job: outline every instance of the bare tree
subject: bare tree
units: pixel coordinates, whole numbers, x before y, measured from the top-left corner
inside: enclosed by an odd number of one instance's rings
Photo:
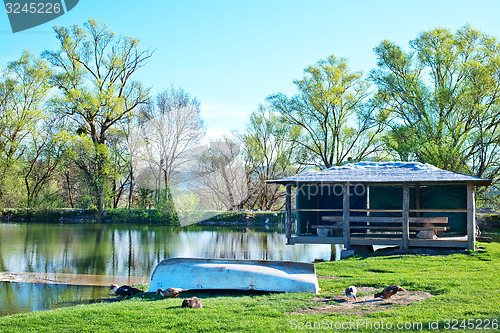
[[[240,153],[240,147],[230,139],[226,138],[211,143],[203,154],[199,158],[199,164],[197,174],[199,182],[202,186],[199,190],[205,199],[214,207],[219,208],[223,207],[228,210],[241,209],[248,198],[248,179]]]
[[[129,177],[129,188],[127,204],[129,209],[133,206],[134,190],[135,192],[137,174],[140,167],[142,161],[140,160],[141,152],[145,146],[145,141],[142,135],[142,129],[133,126],[138,124],[129,121],[126,125],[126,129],[127,133],[126,138],[126,148],[128,149],[129,165],[128,163],[129,171],[128,169]]]
[[[203,122],[200,115],[200,103],[183,90],[171,88],[162,92],[157,96],[155,101],[142,108],[140,117],[141,121],[142,135],[145,141],[146,149],[142,158],[147,162],[152,173],[157,175],[156,184],[156,190],[164,189],[168,190],[168,187],[184,165],[190,162],[193,158],[189,152],[198,145],[205,132]]]

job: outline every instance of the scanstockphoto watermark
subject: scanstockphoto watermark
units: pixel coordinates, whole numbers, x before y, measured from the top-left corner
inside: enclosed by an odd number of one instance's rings
[[[474,330],[497,331],[499,327],[499,319],[450,319],[423,321],[386,322],[385,320],[374,321],[362,319],[335,322],[328,319],[323,319],[319,321],[300,321],[296,319],[291,319],[289,323],[289,328],[293,330],[334,330],[338,331],[345,330],[388,330],[409,331],[432,330]]]
[[[376,330],[395,330],[393,329],[402,330],[424,330],[424,323],[420,322],[397,322],[399,323],[385,322],[384,320],[376,321],[371,321],[360,319],[346,321],[336,322],[328,319],[324,319],[320,321],[299,321],[295,319],[291,319],[289,325],[292,330],[363,330],[367,329]]]
[[[333,184],[331,183],[309,183],[307,184],[298,184],[296,191],[299,196],[305,197],[309,200],[317,196],[343,196],[344,192],[347,188],[347,185],[342,184],[338,183]],[[360,183],[355,184],[349,184],[349,196],[359,196],[357,197],[365,196],[367,192],[367,188],[366,184]]]
[[[79,0],[9,0],[4,0],[5,9],[10,22],[13,33],[29,29],[55,19],[63,15],[71,10],[78,4]]]

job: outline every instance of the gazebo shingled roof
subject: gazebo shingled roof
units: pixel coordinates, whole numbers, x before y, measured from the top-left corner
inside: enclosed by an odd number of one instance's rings
[[[355,183],[402,183],[407,182],[438,183],[462,183],[471,182],[477,185],[491,185],[491,180],[471,176],[440,169],[429,164],[413,162],[358,162],[334,167],[320,171],[311,171],[275,180],[267,181],[271,183],[287,184],[308,183],[344,183],[348,182]]]

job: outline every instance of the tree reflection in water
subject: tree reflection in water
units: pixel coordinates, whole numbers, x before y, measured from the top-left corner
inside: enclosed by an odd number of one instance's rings
[[[311,262],[315,259],[330,260],[330,245],[305,245],[285,246],[285,236],[277,230],[257,230],[241,227],[201,227],[179,228],[160,226],[130,225],[70,225],[48,224],[0,224],[0,267],[2,271],[13,272],[38,272],[84,274],[115,276],[149,276],[158,262],[167,257],[189,257],[270,260],[286,260]]]
[[[253,229],[242,227],[204,227],[194,226],[181,228],[141,225],[71,225],[49,224],[0,224],[0,272],[29,273],[53,273],[76,274],[73,280],[82,281],[84,277],[93,280],[97,286],[103,277],[116,281],[120,277],[145,277],[146,282],[159,261],[169,257],[188,257],[269,260],[286,260],[311,262],[315,259],[330,259],[331,249],[329,245],[302,245],[286,246],[282,229]],[[107,287],[52,285],[40,283],[0,283],[0,315],[58,307],[65,304],[83,303],[93,299],[99,299],[107,296]]]

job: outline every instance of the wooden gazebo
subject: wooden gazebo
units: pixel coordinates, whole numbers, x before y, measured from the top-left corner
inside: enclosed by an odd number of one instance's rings
[[[286,186],[286,236],[288,244],[312,243],[317,244],[343,244],[345,249],[349,249],[352,245],[397,245],[404,249],[412,247],[448,247],[474,249],[476,232],[474,186],[487,186],[491,184],[491,180],[445,171],[428,164],[408,162],[361,162],[314,172],[308,172],[289,177],[271,181]],[[297,232],[292,236],[292,224],[297,221]],[[295,208],[292,208],[292,191],[295,187]]]

